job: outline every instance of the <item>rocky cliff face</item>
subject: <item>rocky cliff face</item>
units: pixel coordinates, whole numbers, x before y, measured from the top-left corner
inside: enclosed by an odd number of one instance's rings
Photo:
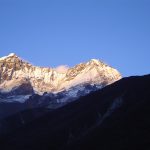
[[[0,58],[0,90],[3,92],[8,92],[18,87],[19,86],[23,85],[26,90],[25,86],[28,86],[27,87],[31,85],[32,88],[35,93],[41,94],[45,92],[52,92],[56,93],[70,88],[81,84],[94,84],[102,86],[102,87],[112,83],[121,78],[121,76],[119,72],[115,69],[109,66],[98,60],[94,59],[93,59],[86,63],[83,63],[79,64],[72,68],[70,68],[64,73],[57,72],[55,68],[47,68],[34,66],[18,57],[16,54],[12,53],[10,55]],[[32,90],[29,90],[29,93],[32,93]]]

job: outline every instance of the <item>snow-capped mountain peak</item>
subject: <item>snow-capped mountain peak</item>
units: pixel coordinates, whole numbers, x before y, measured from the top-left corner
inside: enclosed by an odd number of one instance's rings
[[[10,53],[8,56],[4,56],[0,58],[1,62],[3,60],[5,60],[11,57],[16,57],[18,56],[14,53]]]
[[[91,63],[100,64],[100,60],[96,59],[91,59],[90,61]]]
[[[13,56],[17,56],[15,53],[11,53],[7,56],[9,57]]]
[[[50,92],[57,93],[61,91],[69,89],[72,87],[79,85],[89,84],[94,85],[99,85],[103,87],[116,81],[120,79],[121,77],[120,73],[115,69],[111,67],[110,67],[97,59],[92,59],[89,61],[85,63],[81,63],[71,68],[69,68],[63,73],[59,72],[54,68],[50,68],[40,67],[34,66],[29,63],[24,61],[14,53],[12,53],[7,56],[0,58],[0,91],[10,91],[23,84],[25,85],[30,84],[30,85],[35,93],[41,94],[45,92]],[[32,90],[28,91],[31,92]]]

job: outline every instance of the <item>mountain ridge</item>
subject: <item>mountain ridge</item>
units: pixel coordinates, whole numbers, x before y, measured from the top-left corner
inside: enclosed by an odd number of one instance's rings
[[[7,84],[14,89],[15,85],[11,85],[14,83],[18,82],[18,80],[25,81],[23,80],[28,80],[28,82],[32,85],[34,93],[42,94],[45,92],[52,92],[56,93],[70,88],[71,87],[81,84],[87,83],[92,84],[100,84],[105,86],[114,82],[117,80],[121,79],[121,74],[115,69],[111,67],[96,59],[92,59],[89,61],[85,63],[81,63],[71,68],[67,68],[69,69],[64,73],[56,72],[58,71],[54,68],[50,68],[35,66],[32,65],[26,61],[23,60],[15,54],[13,53],[12,53],[7,56],[0,58],[0,90],[6,92],[7,92],[8,89]],[[11,84],[12,80],[14,80],[15,81]]]

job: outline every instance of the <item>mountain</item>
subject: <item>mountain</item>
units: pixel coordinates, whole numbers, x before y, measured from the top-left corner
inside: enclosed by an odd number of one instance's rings
[[[78,98],[85,95],[102,88],[122,78],[121,77],[120,73],[115,69],[111,67],[96,59],[92,59],[88,62],[79,64],[74,67],[66,69],[65,71],[61,71],[57,68],[47,68],[34,66],[27,62],[22,59],[15,54],[12,53],[7,56],[0,58],[0,108],[4,105],[12,108],[9,114],[4,109],[0,109],[0,114],[4,114],[0,116],[1,118],[13,113],[13,110],[17,111],[19,105],[24,109],[45,106],[54,109],[62,106],[69,102],[73,101]],[[35,97],[39,97],[36,100]],[[23,104],[17,104],[21,102]],[[5,103],[10,103],[6,105]]]
[[[99,90],[85,96],[81,97],[77,100],[70,103],[62,107],[50,111],[45,108],[36,108],[17,113],[4,119],[0,121],[0,132],[4,131],[0,135],[0,142],[1,148],[6,149],[17,150],[21,149],[22,150],[35,150],[39,149],[48,150],[50,149],[55,150],[84,150],[82,149],[107,150],[113,149],[118,150],[125,150],[129,149],[134,150],[146,150],[150,149],[150,85],[150,75],[143,76],[135,76],[124,78],[118,81]]]
[[[120,73],[117,70],[110,67],[102,62],[95,59],[93,59],[86,63],[82,63],[72,68],[70,68],[64,73],[59,72],[56,68],[50,68],[38,67],[34,66],[18,57],[16,54],[12,53],[7,56],[0,58],[0,89],[1,93],[8,93],[14,90],[18,89],[18,86],[24,85],[23,89],[24,89],[26,94],[32,94],[33,92],[41,95],[46,92],[48,93],[52,92],[53,93],[57,93],[66,90],[70,89],[72,87],[83,84],[92,84],[99,85],[103,87],[116,81],[120,79],[121,77]],[[29,86],[31,90],[28,90],[28,88]],[[28,86],[26,89],[25,86]]]

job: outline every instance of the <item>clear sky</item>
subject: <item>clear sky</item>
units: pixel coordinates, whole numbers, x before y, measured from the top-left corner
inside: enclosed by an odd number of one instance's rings
[[[150,74],[150,0],[0,0],[0,57],[7,55],[12,52],[16,53],[21,57],[35,65],[54,67],[62,64],[66,64],[72,66],[81,62],[85,62],[93,58],[101,59],[108,64],[116,68],[121,72],[123,76]]]

